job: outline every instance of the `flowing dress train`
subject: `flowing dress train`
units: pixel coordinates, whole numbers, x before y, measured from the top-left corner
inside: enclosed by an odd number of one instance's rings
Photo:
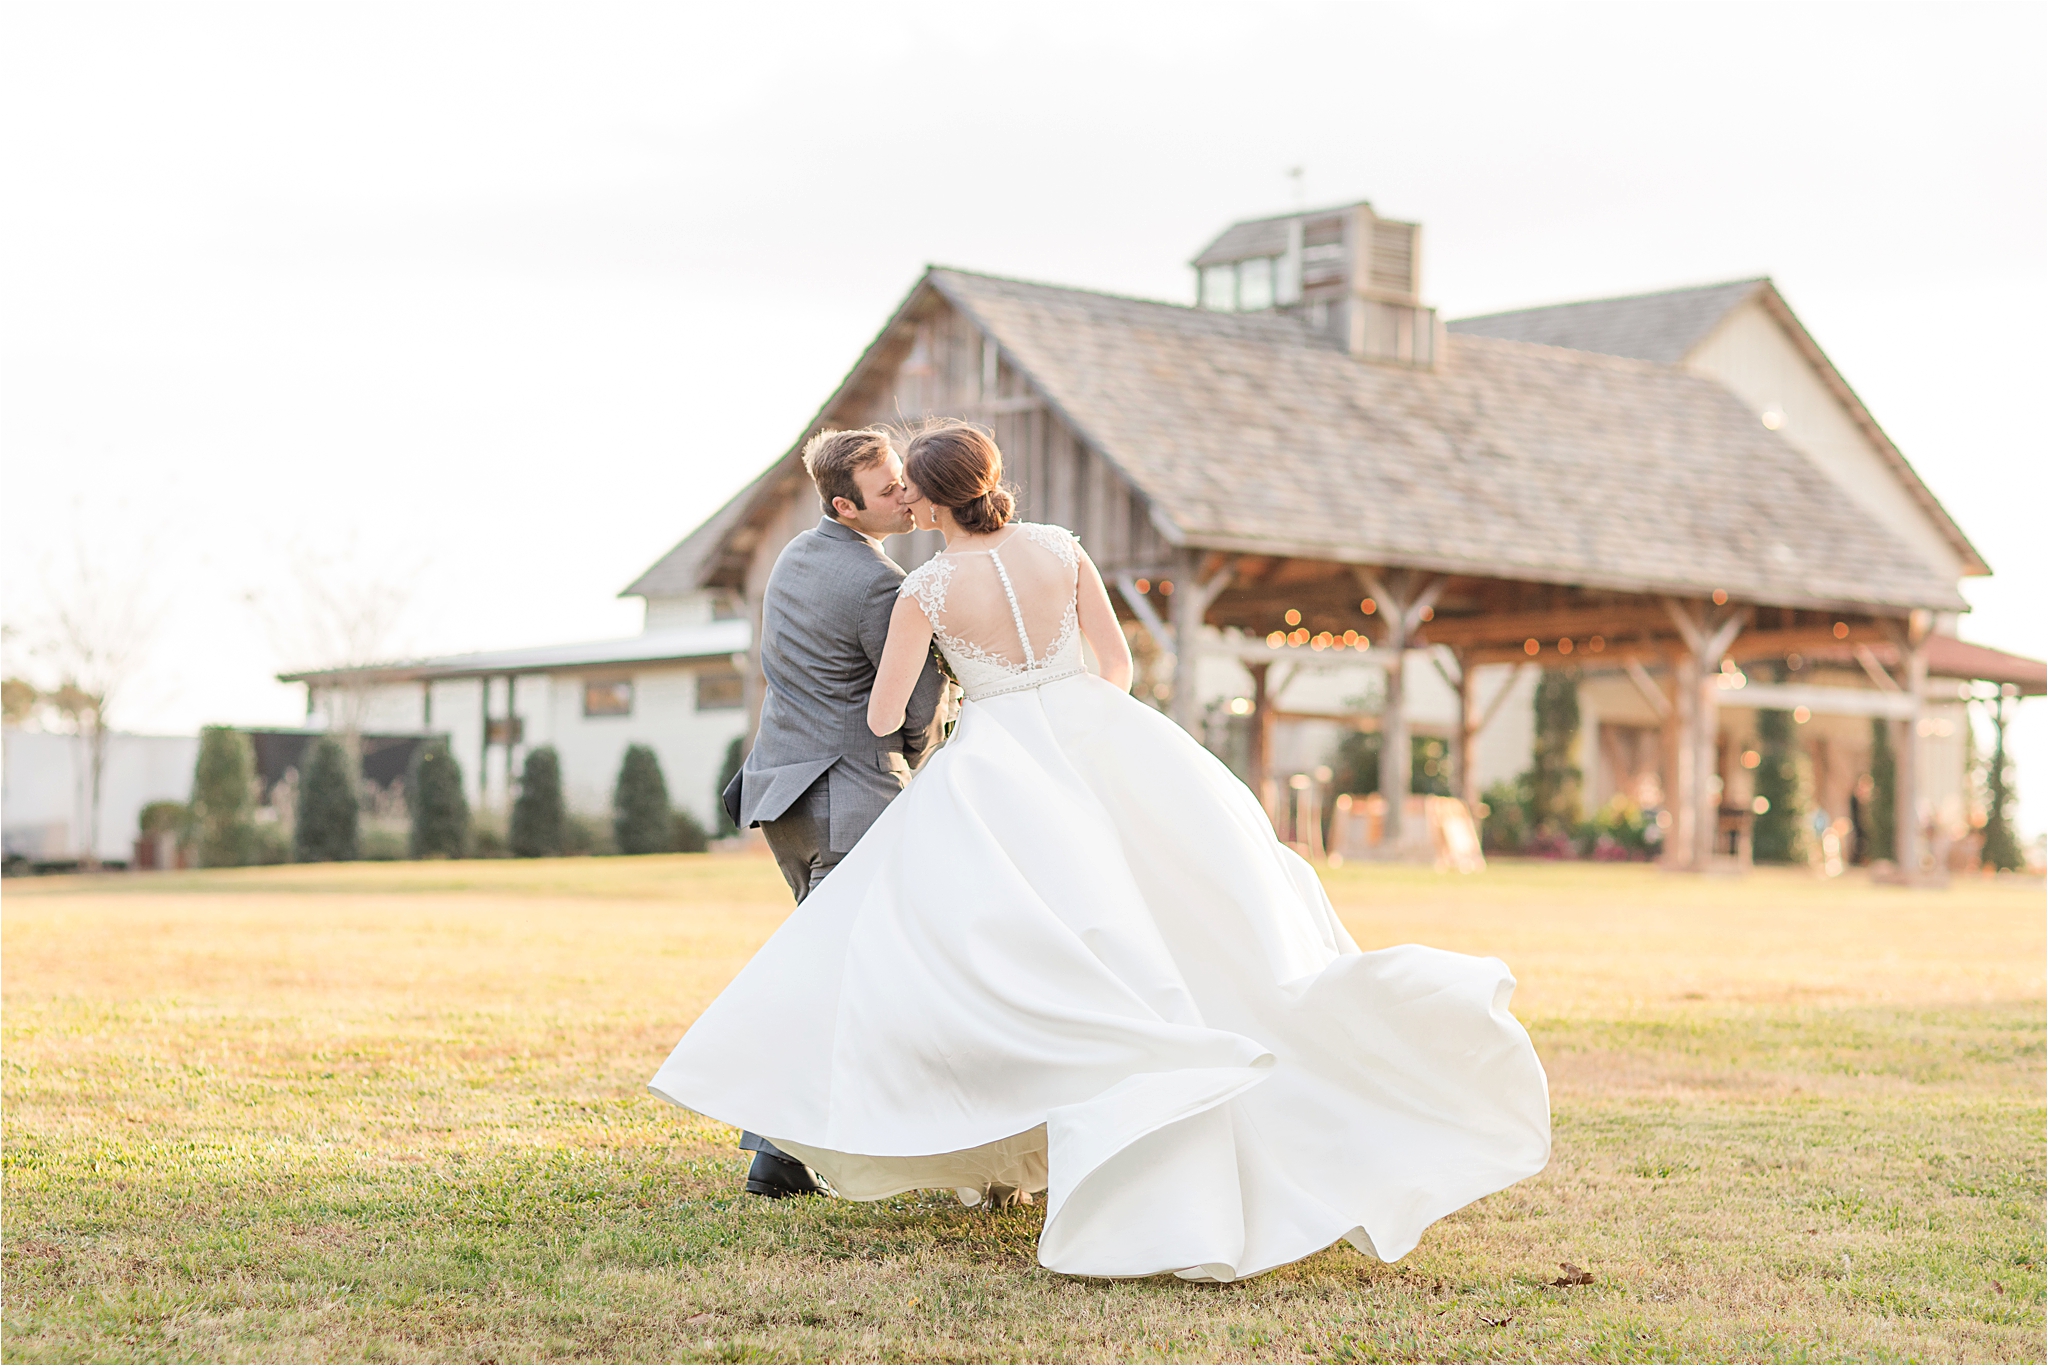
[[[767,1136],[854,1199],[877,1199],[913,1188],[953,1188],[971,1204],[996,1185],[1047,1191],[1040,1263],[1069,1274],[1234,1280],[1296,1260],[1343,1238],[1389,1262],[1406,1255],[1433,1221],[1544,1168],[1550,1150],[1547,1082],[1527,1035],[1508,1009],[1515,982],[1503,962],[1406,944],[1362,953],[1338,920],[1311,866],[1277,841],[1256,799],[1230,771],[1172,722],[1084,669],[1074,603],[1078,547],[1060,528],[1021,524],[995,551],[941,554],[906,578],[968,697],[954,735],[692,1027],[649,1084],[668,1101]]]

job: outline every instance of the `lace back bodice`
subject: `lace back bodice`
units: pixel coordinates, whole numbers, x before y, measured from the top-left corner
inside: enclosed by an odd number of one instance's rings
[[[1031,687],[1083,672],[1077,601],[1079,548],[1071,533],[1057,526],[1015,522],[1011,534],[989,548],[939,553],[905,577],[898,595],[912,597],[933,627],[934,637],[970,701]]]

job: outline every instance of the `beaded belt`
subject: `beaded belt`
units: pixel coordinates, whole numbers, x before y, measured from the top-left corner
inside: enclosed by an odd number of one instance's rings
[[[995,696],[1034,689],[1052,683],[1081,675],[1087,672],[1084,664],[1077,663],[1066,667],[1055,669],[1030,670],[999,682],[967,691],[965,697],[967,701],[981,701]]]

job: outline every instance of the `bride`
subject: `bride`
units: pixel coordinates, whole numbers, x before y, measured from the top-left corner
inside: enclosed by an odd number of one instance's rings
[[[947,548],[904,578],[869,704],[871,730],[893,733],[934,640],[966,694],[955,734],[687,1033],[650,1084],[665,1099],[766,1137],[825,1176],[840,1195],[868,1201],[917,1188],[954,1188],[964,1202],[1008,1204],[1046,1192],[1040,1264],[1067,1274],[1230,1280],[1264,1272],[1345,1239],[1384,1261],[1407,1255],[1431,1222],[1544,1168],[1550,1150],[1547,1082],[1527,1035],[1507,1009],[1515,981],[1503,963],[1408,944],[1361,953],[1337,917],[1310,866],[1278,841],[1250,790],[1173,722],[1130,696],[1131,656],[1098,570],[1067,530],[1013,521],[997,446],[978,429],[953,423],[916,436],[906,458],[920,525],[943,531]]]

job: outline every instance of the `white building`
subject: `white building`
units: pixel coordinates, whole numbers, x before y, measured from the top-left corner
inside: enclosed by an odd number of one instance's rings
[[[625,749],[635,743],[651,746],[660,761],[672,802],[715,830],[714,786],[729,746],[747,730],[740,666],[751,641],[749,623],[722,615],[717,594],[697,594],[647,602],[647,629],[639,636],[604,641],[467,654],[366,667],[285,674],[282,679],[306,685],[309,724],[348,712],[368,731],[447,734],[477,808],[503,810],[527,752],[551,744],[560,756],[566,800],[573,811],[594,816],[606,814]]]
[[[0,836],[7,859],[43,863],[77,861],[84,857],[92,824],[89,742],[78,736],[8,727],[0,739]],[[189,796],[198,747],[197,737],[141,735],[111,731],[107,737],[100,792],[98,835],[92,851],[101,862],[127,862],[133,857],[142,807],[157,801],[185,801]]]

